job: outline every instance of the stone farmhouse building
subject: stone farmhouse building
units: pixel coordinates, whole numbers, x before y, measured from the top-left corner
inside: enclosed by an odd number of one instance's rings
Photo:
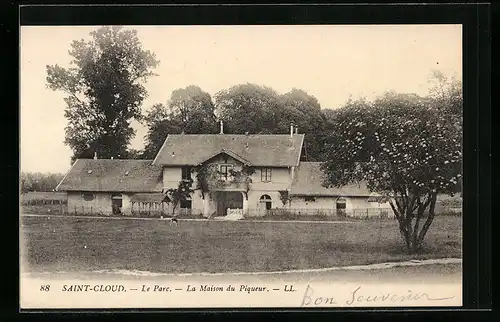
[[[186,213],[206,216],[225,216],[230,211],[239,211],[245,216],[262,216],[268,214],[292,213],[297,214],[332,214],[341,213],[354,216],[374,216],[382,214],[393,215],[389,205],[381,201],[378,195],[372,194],[364,184],[355,184],[339,188],[326,188],[322,186],[323,174],[319,162],[301,162],[305,134],[298,134],[291,125],[290,134],[271,135],[265,134],[223,134],[221,123],[221,134],[187,134],[169,135],[154,160],[86,159],[77,159],[55,190],[68,193],[68,212],[132,215],[137,212],[153,212],[159,214]],[[192,194],[185,200],[181,200],[174,210],[167,192],[171,189],[177,189],[181,181],[191,182]]]

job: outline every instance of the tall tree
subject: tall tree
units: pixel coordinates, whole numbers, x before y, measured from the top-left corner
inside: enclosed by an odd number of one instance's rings
[[[199,87],[194,85],[190,85],[185,88],[177,89],[173,91],[170,99],[167,104],[170,114],[170,118],[177,123],[183,132],[192,134],[213,133],[217,130],[215,111],[215,107],[209,93],[205,92]]]
[[[148,131],[145,137],[145,145],[143,153],[143,158],[148,159],[153,159],[160,149],[166,138],[170,134],[180,134],[182,131],[178,123],[172,120],[165,105],[161,104],[155,104],[143,119],[143,123],[148,127]]]
[[[429,82],[431,86],[429,92],[428,98],[429,97],[433,106],[442,113],[448,116],[453,122],[458,129],[461,129],[463,125],[463,99],[462,82],[453,75],[449,76],[445,75],[441,70],[432,70],[429,76]],[[458,184],[456,187],[456,192],[462,192],[463,183],[461,177]]]
[[[253,133],[262,133],[267,134],[276,133],[277,125],[282,103],[279,94],[271,88],[249,83],[234,86],[228,89],[219,91],[215,96],[215,103],[219,116],[225,123],[228,133],[241,134],[246,132]]]
[[[390,204],[399,223],[399,229],[409,252],[417,252],[421,250],[424,239],[434,219],[436,199],[439,193],[453,193],[461,175],[461,129],[456,127],[452,119],[434,107],[429,100],[420,98],[415,95],[402,95],[390,93],[372,102],[360,101],[352,101],[338,111],[334,128],[325,148],[328,153],[328,161],[322,165],[326,175],[324,185],[339,187],[348,183],[363,181],[367,183],[370,190],[380,193],[389,198]]]
[[[433,101],[436,108],[445,113],[456,116],[461,118],[463,110],[462,82],[454,76],[446,76],[442,71],[436,70],[432,70],[429,76],[429,82],[431,85],[429,92],[429,96]]]
[[[96,152],[103,157],[126,157],[128,145],[135,133],[130,124],[133,119],[139,120],[141,116],[141,105],[147,94],[144,84],[149,76],[155,75],[150,71],[160,63],[155,59],[155,55],[149,51],[143,49],[135,30],[125,30],[120,27],[102,27],[90,33],[91,40],[87,41],[83,39],[73,41],[69,53],[73,58],[70,67],[64,68],[58,65],[47,65],[47,81],[49,89],[62,91],[67,95],[64,99],[66,103],[65,117],[69,120],[66,128],[65,143],[73,149],[73,158],[89,158]]]
[[[217,129],[217,125],[215,113],[215,108],[209,93],[205,92],[200,87],[193,85],[187,86],[189,87],[174,90],[166,106],[162,104],[155,104],[152,108],[145,116],[143,121],[149,130],[145,138],[144,158],[154,158],[169,134],[179,134],[183,132],[187,134],[205,134],[216,133]]]
[[[292,121],[298,128],[299,132],[305,134],[305,138],[303,155],[307,161],[317,161],[322,160],[323,149],[322,147],[325,134],[326,117],[321,110],[321,105],[315,97],[302,90],[293,88],[290,92],[281,95],[283,111],[278,127],[286,130]]]

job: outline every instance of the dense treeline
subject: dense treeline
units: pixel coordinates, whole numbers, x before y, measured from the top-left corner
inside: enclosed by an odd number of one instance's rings
[[[136,30],[125,30],[120,27],[101,27],[90,33],[90,40],[74,40],[70,46],[69,55],[73,58],[70,66],[66,68],[56,65],[47,65],[47,85],[51,90],[64,92],[66,105],[65,116],[68,120],[64,143],[73,149],[72,162],[77,158],[92,158],[95,152],[102,158],[154,158],[168,134],[188,133],[193,134],[218,133],[218,121],[224,121],[224,133],[288,133],[291,121],[297,126],[300,133],[305,133],[303,157],[309,161],[326,161],[325,142],[335,127],[337,111],[331,106],[322,106],[314,96],[301,89],[293,89],[286,93],[279,93],[267,86],[252,83],[236,84],[211,95],[196,85],[192,85],[174,90],[169,98],[165,97],[165,103],[159,102],[144,112],[143,103],[148,94],[145,84],[150,77],[155,76],[154,70],[160,62],[153,53],[143,47]],[[429,103],[448,112],[461,113],[461,99],[457,93],[461,91],[461,83],[436,71],[431,78],[433,85],[428,97]],[[149,129],[144,140],[144,149],[140,151],[129,148],[130,142],[135,135],[131,121],[139,121]]]
[[[349,99],[344,105],[337,109],[322,108],[320,102],[312,95],[301,89],[293,89],[289,92],[281,94],[267,86],[248,83],[233,86],[215,93],[213,98],[199,87],[194,85],[174,90],[167,104],[155,104],[144,117],[144,124],[149,128],[145,140],[145,150],[135,154],[145,158],[154,158],[166,138],[170,134],[202,134],[219,133],[218,121],[224,121],[224,133],[243,134],[247,132],[251,134],[288,134],[292,122],[305,137],[303,152],[303,159],[309,161],[327,161],[326,143],[336,127],[338,122],[337,118],[339,111],[343,108],[359,104],[364,104],[367,100],[361,99],[356,101]],[[430,88],[428,95],[420,97],[414,94],[401,94],[389,92],[380,96],[399,104],[399,96],[408,95],[422,101],[427,105],[457,120],[457,126],[461,126],[462,104],[461,82],[438,71],[432,71],[429,78]]]
[[[58,173],[40,173],[22,172],[20,178],[20,185],[21,193],[32,192],[49,192],[54,190],[65,175]]]
[[[310,161],[317,161],[322,160],[322,141],[329,128],[328,123],[334,113],[331,109],[326,113],[321,109],[321,105],[315,97],[300,89],[293,89],[288,93],[280,94],[271,88],[255,84],[247,83],[234,86],[216,93],[213,98],[197,86],[193,85],[173,91],[172,95],[165,105],[161,104],[154,105],[144,118],[145,125],[149,128],[145,140],[144,158],[154,158],[166,138],[170,134],[202,134],[219,133],[218,121],[222,120],[224,124],[224,133],[239,134],[285,134],[290,132],[290,123],[294,123],[300,133],[306,133],[304,155]]]

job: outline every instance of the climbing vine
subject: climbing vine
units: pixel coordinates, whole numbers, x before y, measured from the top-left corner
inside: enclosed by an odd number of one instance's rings
[[[206,194],[212,190],[217,188],[221,188],[233,185],[238,188],[242,186],[246,189],[244,191],[247,201],[248,199],[248,193],[252,182],[251,175],[256,171],[251,167],[243,165],[240,170],[230,169],[228,171],[228,180],[221,179],[223,173],[218,170],[218,166],[215,164],[203,164],[195,167],[197,182],[196,189],[200,191],[204,200]]]
[[[233,183],[238,187],[242,185],[244,185],[245,190],[244,192],[246,200],[248,200],[248,194],[252,182],[251,175],[255,173],[255,169],[249,166],[245,165],[243,165],[240,171],[232,169],[229,171],[232,178]]]
[[[284,207],[290,200],[291,202],[291,197],[288,191],[289,190],[281,190],[283,191],[279,191],[281,201],[282,201]]]
[[[208,167],[205,165],[200,165],[194,169],[196,172],[196,181],[197,183],[195,188],[200,191],[203,199],[205,199],[205,194],[210,192],[210,188],[208,180]]]
[[[180,203],[182,201],[184,201],[191,197],[191,193],[193,192],[192,185],[193,181],[191,180],[181,180],[179,183],[177,188],[173,188],[166,190],[166,194],[172,206],[172,214],[174,214],[177,207]]]

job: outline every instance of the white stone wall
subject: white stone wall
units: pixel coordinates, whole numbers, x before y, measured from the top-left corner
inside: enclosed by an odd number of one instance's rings
[[[389,203],[368,202],[369,198],[367,197],[343,197],[346,202],[346,211],[348,216],[369,217],[379,216],[381,210],[387,211],[389,217],[393,217],[394,215],[390,206]],[[294,196],[289,207],[292,210],[298,210],[302,209],[307,210],[317,209],[332,210],[336,210],[336,205],[338,197],[316,197],[314,201],[305,201],[305,197]]]
[[[112,204],[111,197],[112,193],[100,192],[94,192],[94,199],[88,201],[83,198],[83,192],[68,192],[68,213],[93,213],[97,214],[99,213],[108,215],[112,215]],[[132,194],[128,193],[122,193],[122,211],[124,215],[131,215],[131,202],[130,202]]]

